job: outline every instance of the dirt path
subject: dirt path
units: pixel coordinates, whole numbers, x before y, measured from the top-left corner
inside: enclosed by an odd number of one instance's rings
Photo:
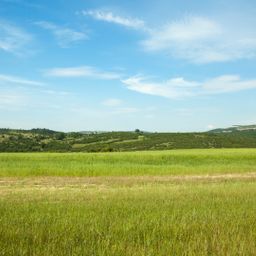
[[[222,182],[236,180],[241,180],[256,181],[256,174],[254,171],[253,173],[235,174],[204,175],[194,175],[172,176],[122,176],[100,177],[30,177],[20,178],[14,177],[4,177],[0,178],[0,189],[4,187],[11,187],[15,186],[21,187],[25,186],[34,187],[63,187],[104,185],[109,186],[127,186],[162,183],[173,183],[196,182]]]

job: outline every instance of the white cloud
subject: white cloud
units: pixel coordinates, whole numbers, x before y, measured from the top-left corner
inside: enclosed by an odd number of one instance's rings
[[[107,72],[98,70],[98,69],[88,66],[81,66],[79,67],[75,67],[59,68],[55,68],[47,70],[46,69],[45,75],[49,76],[62,77],[86,77],[98,79],[109,80],[120,79],[120,74],[112,72]]]
[[[251,58],[256,56],[256,32],[250,23],[245,30],[235,28],[235,24],[230,25],[207,18],[196,16],[188,16],[180,20],[171,22],[157,29],[151,30],[148,38],[142,42],[144,48],[149,51],[164,51],[174,57],[184,59],[196,63],[224,62],[238,59]]]
[[[234,75],[223,75],[225,76],[220,76],[207,81],[204,85],[203,88],[205,91],[211,94],[216,93],[220,93],[233,92],[250,89],[256,88],[256,79],[248,80],[241,80],[240,76]]]
[[[13,84],[26,85],[39,86],[43,86],[44,84],[44,83],[36,81],[30,80],[29,80],[22,78],[19,77],[6,75],[0,74],[0,83],[1,85],[10,84],[10,83]]]
[[[28,45],[32,40],[32,36],[20,28],[16,26],[10,24],[6,22],[0,21],[0,50],[1,50],[19,55],[26,53],[26,49]]]
[[[160,49],[165,48],[176,42],[182,43],[183,42],[191,42],[213,38],[220,35],[222,33],[221,28],[217,23],[208,19],[200,17],[188,17],[180,21],[176,21],[168,24],[162,27],[161,30],[153,32],[151,40],[146,41],[145,44],[148,48],[153,49]]]
[[[152,95],[159,96],[172,99],[176,99],[196,96],[217,94],[233,92],[256,88],[256,79],[246,80],[242,80],[239,76],[233,75],[226,75],[203,81],[189,81],[182,78],[175,78],[162,82],[151,82],[146,78],[139,76],[131,77],[122,81],[125,86],[129,89],[140,93]]]
[[[88,38],[86,33],[78,31],[73,30],[73,29],[62,27],[52,23],[45,21],[42,21],[34,23],[44,29],[51,31],[57,40],[59,45],[62,47],[67,47],[71,45],[73,43],[84,40]]]
[[[122,104],[122,100],[113,98],[109,98],[111,99],[107,99],[101,103],[103,104],[103,105],[111,107],[115,107],[120,105]]]
[[[124,17],[116,15],[109,11],[94,10],[91,10],[87,11],[82,11],[82,14],[87,16],[91,16],[93,18],[97,20],[113,23],[129,28],[137,29],[141,29],[145,28],[145,24],[143,20],[135,18],[132,18]]]
[[[161,83],[153,82],[149,82],[146,78],[139,76],[134,76],[136,77],[131,77],[122,81],[126,86],[128,89],[142,93],[151,95],[155,95],[164,97],[169,98],[177,98],[191,96],[193,95],[193,89],[199,85],[195,82],[186,81],[182,78],[175,78]]]
[[[142,47],[147,51],[162,51],[172,57],[186,60],[193,63],[201,63],[224,62],[242,59],[256,58],[256,32],[251,21],[242,20],[238,18],[232,22],[222,19],[214,19],[206,17],[188,15],[179,20],[173,20],[168,23],[158,27],[152,25],[151,27],[147,26],[143,20],[135,18],[129,18],[117,15],[110,11],[98,10],[90,10],[88,11],[81,11],[83,15],[89,16],[97,20],[103,21],[120,25],[129,28],[138,29],[146,33],[146,39],[141,42]]]

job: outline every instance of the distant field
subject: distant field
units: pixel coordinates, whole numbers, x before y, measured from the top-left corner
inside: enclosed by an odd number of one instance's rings
[[[0,255],[38,255],[43,256],[54,255],[104,255],[145,256],[188,255],[192,256],[225,255],[235,256],[239,255],[256,256],[256,149],[228,149],[212,150],[184,150],[149,152],[82,154],[84,153],[42,153],[0,154]]]
[[[11,176],[105,176],[118,176],[141,175],[179,175],[208,174],[237,173],[256,172],[256,149],[210,149],[196,150],[180,150],[164,151],[142,152],[106,153],[10,153],[4,153],[0,154],[0,177]]]

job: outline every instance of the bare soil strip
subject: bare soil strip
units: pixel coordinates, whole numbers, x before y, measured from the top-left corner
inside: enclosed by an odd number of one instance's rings
[[[117,176],[95,177],[57,177],[53,176],[43,177],[18,177],[4,177],[0,178],[0,189],[4,187],[43,187],[53,187],[60,188],[64,187],[91,186],[97,186],[101,185],[112,186],[118,185],[119,186],[128,186],[141,185],[163,183],[161,184],[170,183],[197,182],[213,182],[238,181],[256,181],[256,174],[254,171],[253,173],[237,174],[231,174],[209,175],[190,175],[168,176]]]

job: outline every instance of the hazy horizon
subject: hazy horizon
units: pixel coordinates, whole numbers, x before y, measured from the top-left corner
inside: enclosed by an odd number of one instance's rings
[[[255,124],[245,124],[243,125],[234,125],[227,127],[216,127],[212,129],[203,130],[201,131],[185,130],[181,131],[177,130],[164,130],[158,131],[160,130],[142,130],[138,128],[136,128],[128,130],[86,130],[79,129],[77,130],[55,130],[50,128],[44,127],[36,127],[26,128],[8,127],[0,127],[0,129],[22,130],[24,130],[41,129],[52,130],[58,132],[97,132],[101,133],[108,132],[133,132],[138,129],[142,132],[155,133],[184,133],[205,132],[210,131],[216,129],[224,129],[241,126],[252,126],[250,125],[256,126]]]

